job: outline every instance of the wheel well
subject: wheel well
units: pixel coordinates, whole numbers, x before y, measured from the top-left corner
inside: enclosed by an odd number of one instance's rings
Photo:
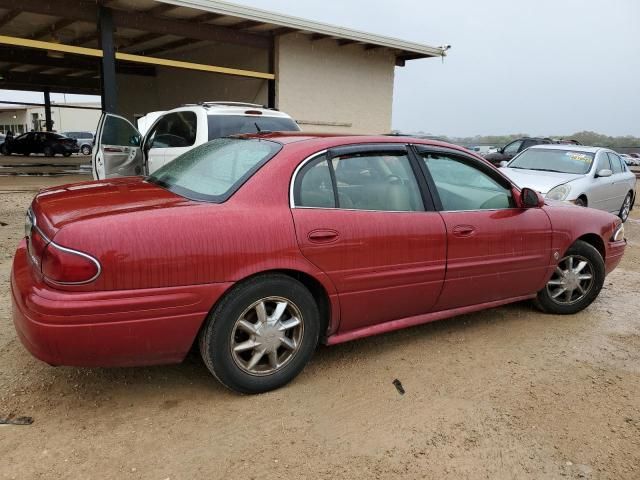
[[[595,234],[587,234],[578,238],[578,240],[581,240],[591,245],[598,250],[598,251],[604,260],[606,255],[605,245],[602,239],[599,235]]]
[[[584,199],[585,205],[586,206],[588,206],[588,199],[585,194],[582,194],[577,197],[577,198],[581,198]]]

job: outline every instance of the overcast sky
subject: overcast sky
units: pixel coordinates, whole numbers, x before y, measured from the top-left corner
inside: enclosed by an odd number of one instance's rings
[[[425,59],[408,62],[405,68],[397,68],[394,95],[393,128],[411,132],[419,131],[456,136],[484,134],[528,133],[532,135],[561,135],[583,130],[592,130],[611,135],[640,135],[640,0],[540,0],[536,1],[502,0],[443,0],[439,2],[420,0],[233,0],[239,3],[323,22],[436,46],[449,44],[453,46],[444,62],[439,59]],[[0,98],[8,99],[7,94],[0,94]]]

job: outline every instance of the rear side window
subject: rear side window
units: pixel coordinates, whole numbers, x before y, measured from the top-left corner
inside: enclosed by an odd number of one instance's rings
[[[160,118],[150,135],[151,140],[151,148],[165,148],[188,147],[193,145],[196,139],[197,125],[197,118],[196,113],[189,111],[178,112],[170,113]]]
[[[251,133],[255,133],[261,131],[300,131],[298,124],[290,118],[255,116],[233,115],[208,115],[208,139],[211,140],[232,135]]]
[[[406,154],[366,152],[368,153],[346,155],[333,158],[329,163],[324,155],[306,165],[299,173],[294,184],[295,205],[303,207],[328,208],[336,208],[355,210],[386,211],[423,211],[424,207],[417,182]]]
[[[215,140],[194,148],[183,154],[159,169],[147,180],[186,198],[217,203],[225,201],[264,164],[279,152],[282,147],[279,143],[258,139],[247,139],[225,138]]]

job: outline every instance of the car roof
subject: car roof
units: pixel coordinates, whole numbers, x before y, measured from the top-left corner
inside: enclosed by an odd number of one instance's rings
[[[325,148],[330,148],[344,145],[381,143],[416,144],[440,147],[456,150],[475,157],[482,159],[482,157],[467,149],[458,145],[448,143],[441,141],[407,136],[387,135],[353,135],[330,133],[311,133],[302,131],[300,132],[278,132],[242,134],[236,137],[243,138],[268,139],[285,145],[294,143],[298,144],[303,142],[307,145]]]
[[[534,146],[528,148],[530,149],[541,150],[569,150],[577,152],[592,153],[596,153],[601,150],[609,150],[603,147],[598,147],[578,145],[572,144],[543,144]]]

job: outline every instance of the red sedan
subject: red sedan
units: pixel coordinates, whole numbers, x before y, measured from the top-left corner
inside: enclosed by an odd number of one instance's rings
[[[16,253],[12,273],[13,318],[20,339],[34,356],[52,365],[97,366],[125,366],[178,363],[196,343],[208,368],[226,387],[248,394],[281,387],[300,373],[320,341],[329,345],[531,298],[542,311],[558,314],[576,313],[591,304],[600,292],[605,276],[620,262],[626,244],[622,222],[612,214],[558,203],[546,204],[534,190],[517,188],[489,163],[465,149],[435,141],[385,136],[328,136],[268,133],[219,139],[191,150],[146,178],[130,177],[69,185],[40,191],[29,208],[25,236]]]

